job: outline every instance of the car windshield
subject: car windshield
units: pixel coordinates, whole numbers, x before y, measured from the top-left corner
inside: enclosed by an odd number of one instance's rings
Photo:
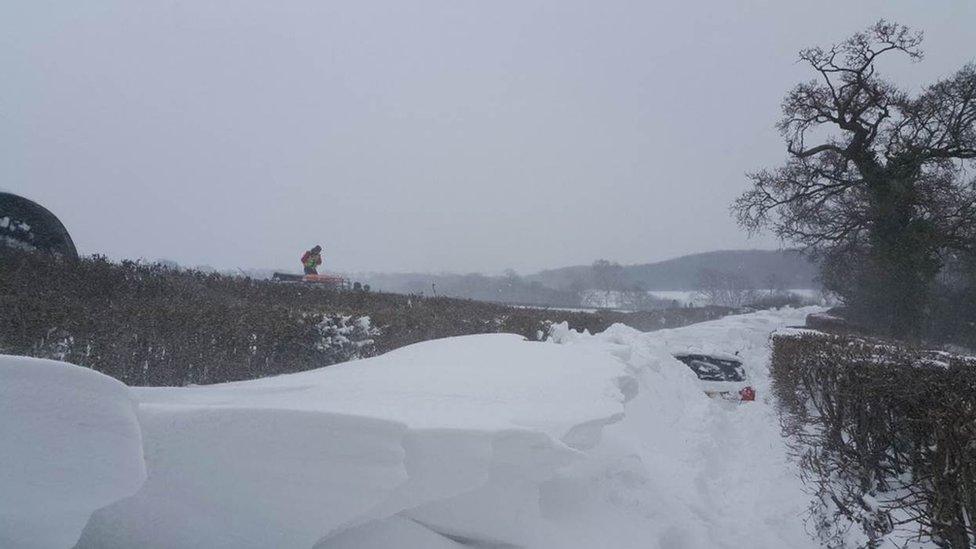
[[[737,360],[716,358],[716,357],[705,355],[692,354],[690,355],[677,355],[675,358],[689,366],[701,380],[708,381],[745,381],[745,372],[741,362]]]

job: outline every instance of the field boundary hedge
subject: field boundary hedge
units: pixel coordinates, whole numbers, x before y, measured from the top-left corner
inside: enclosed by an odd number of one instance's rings
[[[811,509],[812,526],[827,547],[879,547],[884,539],[930,541],[941,547],[961,549],[976,545],[976,359],[942,352],[907,348],[889,342],[871,341],[851,336],[802,331],[774,335],[771,373],[785,434],[808,487],[815,496]]]
[[[74,261],[0,246],[0,353],[59,359],[106,373],[130,385],[156,385],[175,386],[242,380],[305,370],[376,355],[420,341],[461,335],[508,332],[535,340],[545,336],[551,323],[566,321],[575,330],[601,331],[619,321],[642,330],[670,328],[718,318],[733,312],[723,308],[680,309],[631,313],[604,311],[594,313],[520,308],[462,299],[348,291],[183,270],[128,261],[117,264],[99,256]]]

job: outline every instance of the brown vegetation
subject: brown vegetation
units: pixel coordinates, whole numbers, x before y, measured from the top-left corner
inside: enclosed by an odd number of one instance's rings
[[[619,321],[641,330],[668,328],[718,318],[731,312],[724,308],[680,309],[633,313],[603,312],[591,313],[521,308],[468,300],[378,293],[338,291],[320,287],[271,282],[127,262],[116,264],[99,257],[72,261],[0,246],[0,352],[64,360],[98,370],[132,385],[187,385],[249,379],[325,366],[359,357],[368,357],[424,340],[471,334],[508,332],[534,339],[545,336],[551,323],[565,321],[575,330],[601,331]]]
[[[852,526],[864,532],[867,547],[876,547],[885,536],[930,539],[940,546],[961,549],[976,543],[976,374],[976,359],[941,352],[916,350],[849,336],[808,333],[774,336],[772,366],[773,389],[780,403],[785,435],[816,498],[812,511],[817,532],[828,547],[840,547],[846,530]]]

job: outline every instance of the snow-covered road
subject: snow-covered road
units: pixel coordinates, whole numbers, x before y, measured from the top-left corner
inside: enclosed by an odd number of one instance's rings
[[[786,454],[768,392],[768,335],[779,327],[800,324],[811,309],[756,312],[673,330],[643,333],[618,325],[599,335],[579,334],[557,326],[550,343],[533,343],[508,335],[469,336],[422,343],[377,357],[299,374],[209,387],[129,389],[95,372],[53,363],[0,356],[0,441],[0,470],[0,541],[11,547],[69,547],[62,540],[80,538],[77,548],[369,548],[527,547],[543,549],[612,548],[813,547],[800,517],[808,503]],[[760,395],[757,402],[738,405],[706,398],[691,371],[671,355],[688,349],[740,354]],[[39,407],[24,391],[45,392],[44,386],[59,389]],[[84,477],[92,462],[117,468],[94,467],[97,477],[51,482],[68,474]],[[68,520],[53,520],[51,510],[63,509]],[[87,390],[85,399],[70,398],[79,385]],[[74,440],[88,456],[69,449]],[[34,542],[45,531],[47,544]],[[56,448],[42,454],[31,448]],[[27,478],[17,472],[47,477]]]
[[[559,522],[558,532],[566,536],[548,547],[585,547],[736,548],[819,547],[805,532],[802,516],[810,500],[803,492],[794,465],[787,460],[776,413],[771,404],[767,371],[770,333],[784,326],[801,324],[812,309],[769,311],[732,317],[672,330],[643,333],[619,325],[591,337],[563,331],[555,337],[567,345],[597,346],[618,357],[639,380],[640,392],[628,405],[624,420],[605,429],[603,443],[591,452],[587,461],[560,472],[561,483],[575,487],[577,497],[567,499],[577,508]],[[703,396],[691,370],[671,358],[672,353],[690,350],[712,353],[739,354],[759,395],[756,402],[737,405]]]

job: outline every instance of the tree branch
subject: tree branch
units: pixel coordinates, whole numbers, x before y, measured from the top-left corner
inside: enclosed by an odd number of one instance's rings
[[[788,152],[798,158],[807,158],[826,151],[832,151],[842,155],[842,156],[847,152],[843,149],[833,144],[824,144],[805,150],[796,150],[791,142],[788,146]]]

